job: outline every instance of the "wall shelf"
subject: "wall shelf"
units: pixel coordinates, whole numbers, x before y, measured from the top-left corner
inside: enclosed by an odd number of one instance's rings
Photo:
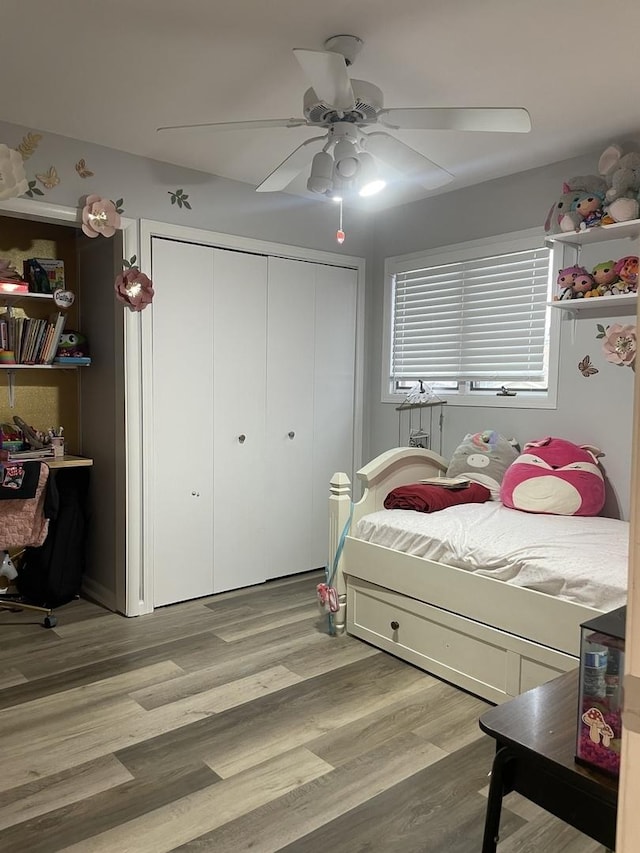
[[[630,306],[634,311],[637,304],[637,293],[624,294],[567,300],[559,300],[548,302],[549,306],[566,311],[571,314],[586,312],[597,313],[619,308],[622,313],[629,313]]]
[[[545,241],[548,247],[558,243],[578,247],[589,244],[628,238],[633,239],[640,237],[640,219],[630,221],[595,227],[581,231],[564,232],[548,236]]]

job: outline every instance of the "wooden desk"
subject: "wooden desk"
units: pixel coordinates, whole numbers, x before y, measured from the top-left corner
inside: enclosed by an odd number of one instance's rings
[[[496,740],[496,754],[493,764],[486,816],[482,853],[495,853],[497,847],[503,794],[514,790],[610,849],[614,848],[615,842],[618,784],[617,780],[576,764],[574,760],[575,752],[578,697],[578,673],[577,669],[490,710],[481,716],[479,723],[481,729]]]
[[[56,469],[74,467],[85,467],[93,465],[93,459],[89,458],[70,455],[66,455],[61,457],[46,457],[40,460],[45,462],[50,469]]]

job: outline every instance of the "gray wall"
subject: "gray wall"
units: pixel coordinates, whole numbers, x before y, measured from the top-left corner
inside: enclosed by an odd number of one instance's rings
[[[362,257],[368,255],[370,228],[367,214],[345,208],[345,230],[347,238],[341,249],[334,238],[339,223],[337,206],[328,200],[304,198],[282,193],[257,193],[250,185],[53,134],[44,133],[32,156],[25,163],[25,170],[30,181],[54,166],[61,182],[49,191],[37,180],[37,187],[46,194],[35,199],[61,205],[78,206],[86,194],[95,193],[113,200],[124,198],[124,215],[133,219],[144,218],[292,245]],[[27,128],[0,122],[0,142],[15,148],[28,131],[37,132],[37,128]],[[189,196],[190,211],[171,203],[170,192],[181,189]],[[79,176],[74,165],[82,158],[95,176],[84,179]]]
[[[534,227],[540,227],[541,244],[544,236],[543,226],[549,207],[559,193],[563,181],[573,176],[597,171],[598,151],[589,156],[572,159],[393,209],[377,216],[370,264],[367,315],[367,371],[366,382],[369,410],[366,416],[365,457],[370,458],[398,443],[398,416],[394,404],[380,402],[381,392],[384,279],[384,259],[389,257]],[[601,353],[601,342],[595,339],[597,323],[636,322],[633,314],[604,320],[594,313],[576,321],[574,342],[571,333],[572,322],[562,322],[561,361],[557,410],[504,409],[484,407],[445,407],[443,454],[448,457],[466,433],[491,428],[522,442],[548,435],[563,437],[578,443],[596,444],[607,454],[602,461],[611,485],[606,510],[610,514],[628,516],[633,388],[633,371],[606,363]],[[580,375],[576,365],[588,353],[601,373],[587,379]],[[609,259],[608,248],[600,246],[603,261]],[[631,244],[627,243],[617,256],[631,252]]]

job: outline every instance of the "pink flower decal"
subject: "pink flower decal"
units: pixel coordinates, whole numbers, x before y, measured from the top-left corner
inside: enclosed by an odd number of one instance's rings
[[[152,302],[154,292],[151,280],[136,267],[131,267],[123,271],[116,279],[114,285],[117,299],[122,302],[132,311],[141,311]]]
[[[606,360],[614,364],[621,366],[633,366],[636,356],[636,325],[629,325],[613,324],[606,329],[603,339],[603,350]]]
[[[82,230],[86,236],[94,238],[100,235],[107,237],[113,236],[116,230],[120,228],[121,220],[113,202],[98,195],[93,194],[87,196],[82,213]]]

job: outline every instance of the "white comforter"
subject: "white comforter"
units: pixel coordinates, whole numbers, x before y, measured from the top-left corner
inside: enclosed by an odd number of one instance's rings
[[[626,603],[629,527],[628,522],[600,517],[569,517],[531,514],[507,508],[498,502],[457,506],[429,514],[406,510],[383,510],[362,517],[352,535],[373,543],[563,598],[604,611],[612,610]]]

